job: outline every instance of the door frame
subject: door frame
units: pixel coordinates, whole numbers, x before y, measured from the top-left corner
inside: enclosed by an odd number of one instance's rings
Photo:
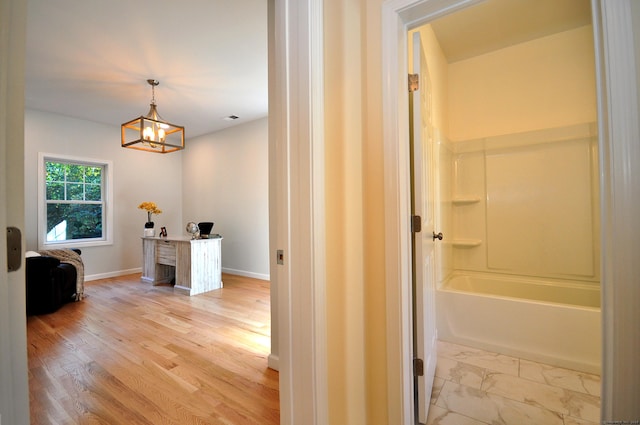
[[[640,248],[639,226],[629,227],[640,214],[640,157],[636,69],[630,0],[618,1],[592,0],[593,22],[595,41],[600,163],[601,211],[602,315],[603,320],[602,419],[614,420],[626,414],[632,417],[640,390],[640,367],[634,360],[640,340],[640,309],[633,305],[635,300],[640,299],[640,285],[633,285],[640,273],[640,263],[633,259]],[[387,347],[389,423],[410,424],[413,419],[411,324],[411,289],[409,206],[409,165],[408,144],[401,142],[408,139],[408,119],[406,82],[407,68],[407,36],[408,30],[444,15],[476,4],[482,0],[387,0],[382,6],[382,41],[383,129],[385,196],[385,251],[387,311]]]
[[[406,89],[408,70],[408,31],[422,23],[478,2],[478,0],[388,0],[383,4],[382,17],[383,144],[384,148],[385,212],[385,265],[387,323],[388,423],[409,424],[414,421],[412,324],[410,203],[409,146],[405,141],[409,138],[408,93]]]
[[[272,287],[272,313],[276,311],[276,352],[270,356],[270,363],[278,366],[280,374],[280,424],[285,425],[302,424],[328,424],[328,385],[325,284],[325,208],[324,131],[323,0],[269,0],[269,130],[270,190],[270,256]],[[282,265],[278,261],[278,250],[283,250]]]

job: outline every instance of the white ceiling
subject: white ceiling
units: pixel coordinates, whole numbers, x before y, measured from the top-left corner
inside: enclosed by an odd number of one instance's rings
[[[123,123],[148,112],[152,89],[145,81],[150,78],[161,81],[155,92],[159,113],[168,122],[185,126],[186,139],[267,116],[267,0],[83,0],[28,0],[26,71],[26,107],[119,126]],[[238,120],[225,122],[222,118],[231,115],[239,116]]]
[[[267,0],[55,0],[28,0],[26,74],[26,107],[100,122],[116,126],[148,112],[152,91],[146,80],[150,78],[161,81],[155,92],[159,115],[171,123],[185,126],[187,139],[266,116],[268,111],[267,88]],[[589,0],[490,0],[432,22],[433,28],[447,58],[451,62],[556,32],[587,24],[590,20]],[[229,115],[240,116],[235,122],[222,120]]]
[[[458,61],[545,36],[590,24],[591,20],[590,0],[489,0],[439,19],[430,23],[441,47],[449,63]]]

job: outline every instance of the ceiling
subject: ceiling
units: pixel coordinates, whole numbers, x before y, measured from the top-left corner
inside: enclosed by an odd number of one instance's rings
[[[154,94],[160,115],[171,123],[185,126],[187,139],[267,116],[268,109],[267,91],[267,0],[137,0],[133,2],[126,0],[28,0],[26,70],[26,104],[28,108],[47,111],[116,126],[148,112],[152,92],[147,79],[160,80]],[[489,0],[431,23],[445,55],[452,62],[539,37],[591,23],[589,0]],[[240,118],[231,122],[223,119],[234,114]]]
[[[155,92],[158,113],[168,122],[185,126],[186,139],[267,116],[267,0],[132,0],[28,0],[26,64],[26,107],[99,122],[116,126],[148,112],[152,89],[145,80],[152,78],[161,81]],[[239,119],[229,122],[222,118],[235,114]]]
[[[430,23],[442,50],[449,63],[455,62],[542,37],[586,25],[591,24],[591,9],[590,0],[489,0],[444,17]]]

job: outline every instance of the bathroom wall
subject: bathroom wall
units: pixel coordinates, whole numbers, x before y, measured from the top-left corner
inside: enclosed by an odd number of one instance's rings
[[[454,269],[529,275],[597,282],[599,278],[599,264],[597,168],[596,108],[593,42],[589,25],[500,50],[449,65],[449,136],[454,142],[452,186],[453,254]]]
[[[458,144],[454,157],[455,179],[452,204],[454,233],[451,240],[454,250],[454,269],[461,270],[503,273],[594,282],[599,282],[599,262],[597,137],[594,124],[579,125],[486,138]]]
[[[452,141],[460,141],[478,139],[485,137],[523,132],[540,129],[553,128],[596,121],[595,65],[592,31],[592,26],[588,25],[506,48],[449,65],[449,136]]]

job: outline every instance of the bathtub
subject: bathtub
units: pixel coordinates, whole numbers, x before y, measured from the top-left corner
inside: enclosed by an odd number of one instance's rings
[[[455,272],[436,292],[436,321],[439,339],[558,366],[586,372],[600,374],[601,355],[600,285],[566,281],[555,281],[487,274],[466,274]]]

